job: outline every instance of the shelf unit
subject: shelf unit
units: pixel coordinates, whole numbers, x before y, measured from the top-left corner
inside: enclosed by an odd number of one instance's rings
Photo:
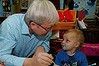
[[[70,11],[73,16],[73,22],[58,22],[53,28],[53,30],[65,30],[77,28],[76,13],[78,12],[75,10],[70,10]]]

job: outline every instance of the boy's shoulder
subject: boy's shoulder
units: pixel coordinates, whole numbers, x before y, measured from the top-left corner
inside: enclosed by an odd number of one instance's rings
[[[77,50],[75,54],[78,56],[86,56],[82,51],[78,50]]]
[[[59,50],[57,54],[63,54],[67,52],[64,50]]]
[[[78,50],[77,50],[75,54],[78,55],[82,56],[85,55],[82,51]],[[65,54],[63,53],[67,54],[65,50],[59,50],[57,54]]]
[[[79,54],[84,54],[82,51],[78,50],[75,52]]]

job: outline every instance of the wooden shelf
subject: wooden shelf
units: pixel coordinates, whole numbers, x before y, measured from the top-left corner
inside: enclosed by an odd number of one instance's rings
[[[77,26],[76,21],[75,23],[71,22],[59,22],[56,24],[57,25],[53,27],[53,30],[66,30],[76,28]]]
[[[53,30],[65,30],[72,29],[77,27],[76,16],[76,10],[70,10],[72,15],[73,15],[73,22],[58,22],[53,28]],[[61,10],[59,11],[64,11],[62,10]]]

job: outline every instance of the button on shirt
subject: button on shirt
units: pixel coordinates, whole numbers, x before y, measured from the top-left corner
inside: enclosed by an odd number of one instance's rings
[[[42,45],[45,49],[47,53],[49,50],[49,41],[51,34],[51,32],[47,32],[49,33],[44,37],[40,36],[35,36],[34,33],[31,37],[29,32],[28,28],[29,29],[24,20],[24,18],[25,14],[15,14],[8,17],[8,18],[4,20],[2,24],[0,26],[0,61],[5,61],[3,62],[7,65],[5,66],[22,66],[25,59],[33,54],[37,47]]]

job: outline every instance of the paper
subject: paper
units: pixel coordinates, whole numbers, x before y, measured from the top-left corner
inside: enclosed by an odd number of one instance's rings
[[[87,29],[87,27],[86,27],[84,22],[82,21],[84,20],[79,21],[78,19],[78,24],[81,30],[82,29]]]

